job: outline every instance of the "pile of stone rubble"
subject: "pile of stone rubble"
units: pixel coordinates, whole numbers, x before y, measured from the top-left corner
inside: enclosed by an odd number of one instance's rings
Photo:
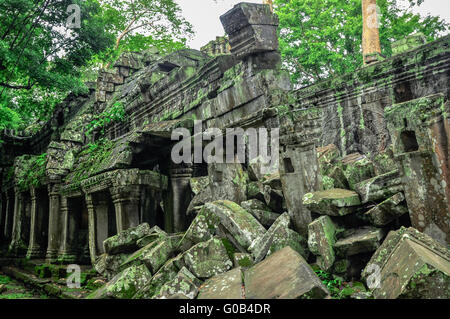
[[[207,177],[191,178],[192,200],[187,212],[192,222],[185,233],[168,234],[158,227],[142,224],[105,240],[104,245],[106,253],[97,259],[95,267],[98,272],[108,278],[109,282],[89,296],[89,298],[152,298],[222,299],[314,298],[330,298],[331,293],[326,284],[318,275],[319,270],[343,281],[363,282],[362,289],[348,295],[352,298],[450,298],[450,251],[430,237],[410,227],[408,214],[399,173],[389,153],[379,154],[372,161],[360,154],[352,154],[342,158],[334,145],[317,149],[323,190],[303,195],[303,204],[311,213],[313,221],[309,224],[307,237],[295,231],[286,208],[279,173],[260,175],[260,162],[256,160],[251,162],[245,170],[241,164],[209,164]]]

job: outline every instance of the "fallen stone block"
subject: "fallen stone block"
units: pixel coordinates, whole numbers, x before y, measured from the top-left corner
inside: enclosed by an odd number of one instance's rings
[[[370,227],[363,227],[363,228],[347,230],[342,233],[343,238],[338,240],[335,244],[334,248],[336,255],[340,257],[351,256],[356,255],[362,253],[372,252],[376,251],[379,246],[384,234],[383,230],[378,228]]]
[[[131,252],[137,249],[137,245],[136,244],[138,240],[146,236],[151,234],[151,228],[146,222],[137,226],[123,231],[118,234],[107,239],[103,242],[105,251],[106,253],[111,255],[120,253]]]
[[[276,233],[278,229],[283,228],[288,228],[290,224],[290,217],[288,213],[284,213],[275,221],[268,231],[261,236],[255,239],[249,247],[248,250],[251,254],[253,258],[255,263],[257,263],[264,259],[272,244],[274,239],[274,233]]]
[[[362,204],[374,201],[384,200],[398,193],[403,191],[403,187],[401,178],[398,170],[395,170],[388,173],[381,175],[375,177],[361,182],[355,185],[355,191],[360,195]]]
[[[187,268],[183,267],[174,278],[165,283],[161,288],[160,292],[152,298],[157,299],[193,299],[197,296],[198,292],[198,287],[201,283]]]
[[[374,254],[362,273],[364,279],[376,299],[393,299],[400,298],[423,299],[450,299],[450,251],[437,241],[413,228],[402,228],[397,231],[390,232],[383,243]]]
[[[243,299],[242,292],[243,283],[242,280],[242,269],[238,267],[231,270],[225,273],[220,274],[213,277],[207,280],[204,284],[199,287],[199,293],[197,299]]]
[[[194,177],[190,179],[190,185],[191,189],[194,194],[195,195],[199,194],[204,188],[208,187],[209,183],[209,179],[208,176],[203,176],[201,177]]]
[[[247,299],[288,299],[311,298],[323,298],[330,294],[315,273],[302,256],[289,247],[286,247],[276,252],[263,261],[257,264],[244,272],[245,295]]]
[[[236,162],[237,163],[209,163],[208,165],[209,187],[211,191],[211,195],[214,200],[228,200],[239,204],[243,201],[247,200],[247,186],[249,179],[247,172],[244,171],[240,163]]]
[[[151,228],[151,233],[148,235],[138,240],[137,239],[136,245],[138,248],[142,248],[146,246],[152,242],[162,237],[166,237],[168,236],[166,232],[162,230],[157,226],[155,226]]]
[[[187,268],[198,278],[203,279],[209,278],[213,276],[227,271],[232,268],[233,264],[229,257],[226,249],[221,239],[217,238],[213,238],[205,242],[199,243],[184,253],[183,257]]]
[[[240,246],[246,249],[250,246],[253,241],[263,235],[267,230],[249,213],[236,203],[224,200],[226,201],[217,201],[205,204],[205,209],[213,216],[217,217],[223,227],[227,230]]]
[[[326,174],[322,174],[322,183],[324,190],[333,189],[333,188],[342,189],[346,189],[350,188],[347,179],[341,166],[340,165],[336,165],[329,168],[327,173]]]
[[[368,211],[363,215],[374,225],[380,227],[384,226],[390,223],[408,212],[408,208],[404,205],[405,197],[402,193],[398,193],[384,201]]]
[[[147,283],[151,280],[152,276],[151,274],[145,265],[133,265],[115,276],[113,279],[104,286],[95,291],[86,298],[91,299],[107,299],[111,298],[120,299],[131,299],[135,295],[137,291],[144,288]]]
[[[200,211],[205,203],[214,201],[214,199],[212,195],[210,187],[206,187],[199,191],[199,193],[194,196],[188,206],[186,213],[187,216],[196,216]]]
[[[209,240],[213,237],[220,222],[220,219],[212,213],[212,211],[203,206],[201,210],[194,219],[189,227],[181,241],[180,246],[182,250],[188,250],[192,245]]]
[[[174,240],[168,237],[161,240],[153,242],[141,249],[132,254],[121,266],[121,270],[135,264],[145,264],[152,273],[154,274],[158,271],[160,267],[164,265],[167,260],[173,255],[174,251]]]
[[[345,157],[342,161],[344,168],[344,173],[349,185],[350,189],[354,190],[356,184],[360,182],[371,178],[375,176],[375,172],[374,165],[366,156],[358,153],[354,153],[356,154],[351,154]]]
[[[271,210],[266,204],[261,201],[253,199],[241,203],[241,207],[251,214],[266,228],[270,227],[273,223],[280,215],[271,211]]]
[[[97,258],[94,267],[97,272],[109,280],[121,271],[121,267],[122,263],[126,261],[129,258],[130,254],[119,254],[113,255],[103,254]]]
[[[303,204],[311,211],[322,215],[337,216],[343,216],[355,212],[355,207],[361,204],[359,196],[356,192],[348,190],[342,189],[330,189],[328,190],[304,194],[303,198]]]
[[[335,260],[335,255],[333,247],[336,241],[336,228],[330,217],[326,216],[321,216],[308,225],[308,245],[309,249],[314,255],[318,256],[316,263],[322,270],[327,271],[332,267]]]
[[[275,252],[284,248],[288,246],[300,254],[303,258],[308,259],[309,255],[309,251],[307,247],[307,239],[302,236],[298,233],[291,229],[286,227],[282,227],[273,232],[273,237],[272,242],[270,246],[266,255],[266,258]]]

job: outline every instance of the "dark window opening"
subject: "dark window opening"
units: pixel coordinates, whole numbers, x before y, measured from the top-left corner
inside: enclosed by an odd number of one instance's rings
[[[283,160],[284,164],[285,172],[288,173],[294,173],[295,171],[290,158],[284,158]]]
[[[416,135],[414,131],[405,131],[403,132],[402,132],[400,138],[401,136],[402,145],[403,143],[404,152],[413,152],[418,150],[419,148],[419,146],[417,140]]]

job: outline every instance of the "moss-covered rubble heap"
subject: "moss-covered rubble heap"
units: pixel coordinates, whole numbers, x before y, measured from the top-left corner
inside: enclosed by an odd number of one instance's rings
[[[449,253],[447,249],[429,237],[412,228],[389,232],[390,241],[382,242],[388,232],[409,225],[408,211],[391,154],[387,151],[371,160],[357,153],[341,158],[335,145],[317,149],[324,190],[304,195],[304,203],[313,213],[313,220],[308,228],[308,239],[301,235],[292,228],[290,216],[286,212],[279,173],[259,175],[256,161],[245,168],[239,164],[227,164],[219,170],[226,176],[233,174],[239,177],[227,185],[215,185],[213,175],[191,179],[193,220],[186,232],[169,234],[156,226],[152,227],[145,223],[108,238],[104,243],[105,253],[96,260],[95,269],[110,281],[87,298],[132,298],[136,299],[197,298],[348,298],[361,299],[386,297],[385,290],[396,289],[396,293],[390,292],[389,298],[415,296],[419,293],[426,298],[439,298],[449,295]],[[385,264],[395,267],[395,261],[409,250],[394,251],[401,239],[409,234],[417,257],[412,265],[407,259],[405,268],[394,270],[400,274],[406,271],[401,288],[389,281],[382,281],[382,287],[374,289],[371,266],[383,270]],[[213,198],[210,190],[219,186],[228,189]],[[413,245],[425,245],[425,252]],[[237,191],[247,189],[244,195]]]

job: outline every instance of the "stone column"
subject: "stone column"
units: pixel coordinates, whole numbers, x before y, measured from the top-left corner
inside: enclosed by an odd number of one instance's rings
[[[95,264],[95,261],[98,254],[97,255],[96,226],[96,222],[93,199],[93,195],[91,194],[86,194],[85,196],[87,208],[88,210],[88,217],[89,239],[89,247],[91,262],[93,264]]]
[[[377,55],[381,54],[381,49],[379,31],[377,6],[376,4],[376,0],[362,0],[363,24],[363,37],[362,41],[363,53],[364,64],[369,64],[378,60]]]
[[[12,255],[18,257],[25,253],[26,253],[26,245],[23,241],[23,234],[24,228],[23,230],[24,218],[25,202],[25,198],[24,193],[20,191],[16,186],[15,188],[15,196],[14,211],[12,233],[12,239],[10,244],[9,249]]]
[[[47,261],[52,262],[56,261],[59,249],[59,244],[61,236],[60,217],[60,196],[59,192],[60,184],[51,184],[48,186],[49,198],[49,215],[48,238],[48,244],[46,256]]]
[[[6,212],[5,218],[4,227],[3,231],[5,240],[11,239],[11,229],[12,219],[14,207],[14,201],[13,197],[9,191],[7,192],[6,193],[6,201],[5,214]]]
[[[95,219],[96,233],[96,245],[98,254],[102,254],[105,253],[103,243],[108,237],[108,231],[109,227],[108,216],[109,213],[108,208],[108,200],[104,194],[98,194],[96,199],[94,203]]]
[[[31,216],[30,235],[30,239],[27,254],[27,259],[42,257],[43,253],[40,244],[40,234],[42,230],[39,221],[42,216],[40,216],[43,212],[39,210],[37,191],[33,186],[30,190],[31,200]]]
[[[139,218],[140,214],[140,192],[141,194],[140,186],[134,185],[127,186],[116,186],[111,188],[111,193],[113,201],[115,207],[117,228],[117,233],[132,227],[138,226],[140,222]]]
[[[175,167],[170,170],[170,191],[171,193],[170,198],[171,200],[169,212],[165,211],[166,219],[166,230],[170,232],[181,232],[186,230],[186,212],[191,198],[190,189],[190,179],[192,176],[192,168],[188,167]]]
[[[76,252],[73,246],[75,238],[76,226],[77,221],[75,219],[73,208],[69,206],[69,199],[63,195],[60,200],[60,204],[61,224],[62,227],[61,232],[61,237],[59,249],[58,254],[58,261],[67,262],[75,262],[77,258]]]

